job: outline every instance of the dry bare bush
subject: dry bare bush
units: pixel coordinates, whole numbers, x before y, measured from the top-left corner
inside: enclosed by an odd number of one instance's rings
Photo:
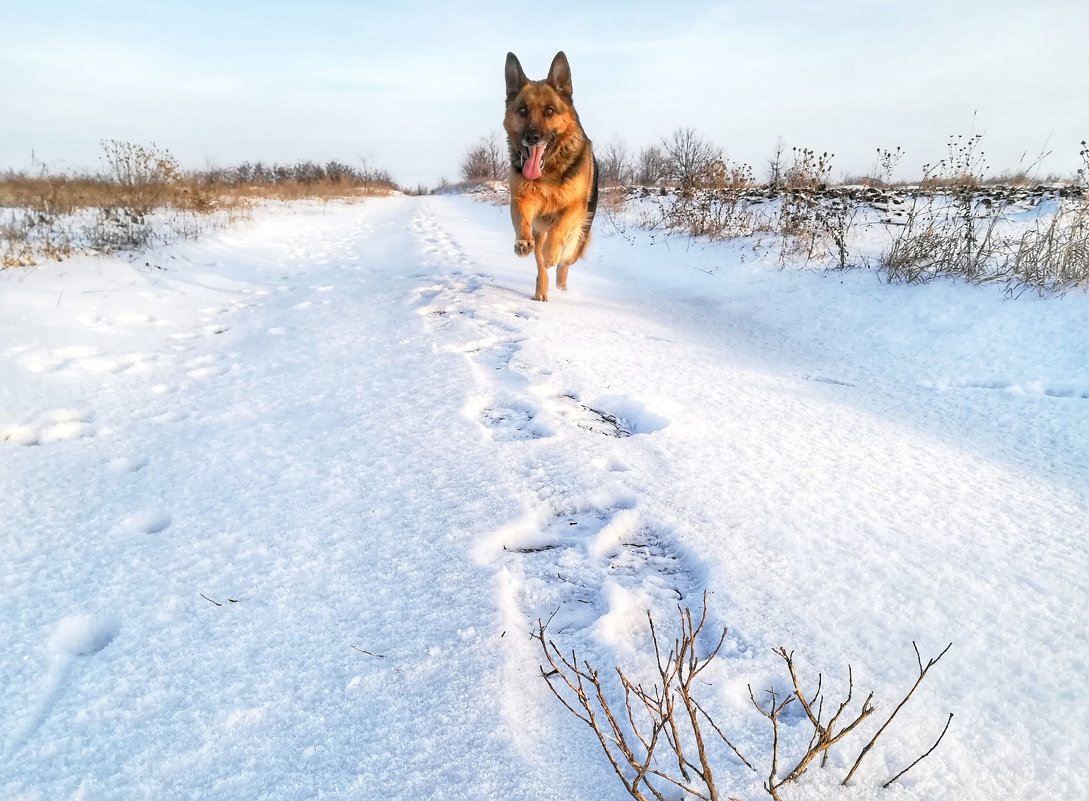
[[[1004,276],[1010,259],[1010,249],[998,234],[998,227],[1007,204],[1002,198],[996,201],[982,197],[979,190],[984,181],[987,168],[985,154],[980,147],[982,134],[951,137],[947,145],[949,155],[934,165],[924,164],[922,186],[928,192],[914,194],[903,224],[894,234],[892,244],[879,260],[890,281],[914,283],[940,275],[953,275],[975,282]]]
[[[507,177],[510,169],[510,162],[506,151],[500,147],[497,137],[493,134],[489,136],[483,136],[478,142],[467,149],[459,168],[459,173],[464,181],[498,180]]]
[[[746,190],[730,188],[693,190],[649,199],[656,210],[655,217],[650,221],[651,226],[684,233],[690,236],[719,240],[737,239],[775,231],[775,217],[771,208],[751,195]]]
[[[1012,262],[1012,272],[1007,285],[1008,292],[1017,293],[1029,289],[1042,293],[1046,291],[1064,291],[1077,286],[1089,286],[1089,201],[1085,197],[1064,202],[1059,199],[1057,211],[1048,219],[1039,220],[1035,227],[1023,234],[1017,243]]]
[[[668,177],[668,163],[666,153],[656,145],[651,145],[641,149],[637,157],[635,167],[635,182],[640,185],[646,187],[656,186]]]
[[[595,146],[595,154],[598,161],[601,185],[607,188],[627,185],[632,182],[635,174],[635,166],[626,144],[621,140],[613,138],[598,153]]]
[[[769,189],[778,189],[782,185],[785,168],[784,160],[785,152],[785,143],[782,137],[779,137],[771,156],[767,159],[767,185]]]
[[[906,152],[899,145],[893,151],[886,148],[877,148],[877,154],[874,167],[870,177],[870,186],[889,187],[893,182],[893,176]]]
[[[757,773],[754,763],[741,752],[698,695],[708,681],[699,677],[716,659],[728,633],[724,628],[709,648],[701,645],[708,619],[706,592],[698,618],[690,608],[679,607],[675,633],[671,640],[660,634],[652,613],[647,613],[654,662],[638,674],[616,666],[612,679],[573,651],[562,650],[549,636],[542,621],[533,636],[539,642],[544,659],[541,671],[551,692],[567,710],[591,730],[610,767],[629,795],[638,801],[661,801],[681,797],[713,801],[731,797],[719,781],[722,754]],[[781,647],[773,651],[783,661],[792,688],[788,691],[767,690],[762,703],[749,685],[749,695],[754,708],[771,724],[771,742],[763,761],[769,766],[764,788],[774,801],[780,801],[783,788],[799,781],[818,758],[825,768],[832,749],[862,729],[862,724],[878,711],[871,691],[859,706],[854,704],[853,673],[848,665],[848,688],[842,700],[826,702],[821,675],[813,688],[804,687],[793,652]],[[948,651],[951,645],[925,663],[913,642],[918,668],[916,679],[882,725],[860,748],[841,784],[849,784],[861,764],[931,670]],[[794,704],[800,706],[811,732],[808,745],[779,768],[786,758],[780,734],[784,713]],[[936,749],[953,719],[950,714],[940,735],[932,747],[883,784],[887,788]],[[648,682],[640,681],[635,675],[653,676]],[[711,745],[720,741],[727,750]]]
[[[168,149],[114,140],[102,140],[104,170],[96,174],[53,173],[43,164],[28,172],[9,171],[0,177],[0,266],[30,265],[38,258],[61,259],[75,252],[137,251],[147,247],[194,236],[245,215],[253,203],[266,200],[323,199],[349,199],[390,192],[397,187],[388,172],[366,165],[354,166],[333,160],[322,164],[304,160],[290,165],[243,164],[236,167],[185,172]]]
[[[784,264],[792,258],[803,257],[807,264],[816,259],[833,258],[839,268],[847,268],[853,262],[849,246],[849,237],[859,204],[851,195],[844,193],[830,195],[827,190],[831,180],[833,154],[826,152],[818,154],[813,149],[792,147],[792,162],[784,172],[778,228],[781,235],[780,262]]]
[[[721,162],[723,158],[722,150],[713,143],[697,134],[693,128],[677,128],[671,135],[662,139],[661,143],[665,158],[666,177],[674,181],[683,189],[703,188],[714,185],[712,179],[715,162]]]

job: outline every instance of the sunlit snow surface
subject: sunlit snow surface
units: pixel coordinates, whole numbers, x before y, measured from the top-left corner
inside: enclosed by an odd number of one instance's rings
[[[556,641],[603,667],[647,668],[646,609],[662,620],[709,591],[712,625],[730,633],[701,693],[760,774],[720,753],[719,785],[729,797],[762,798],[771,729],[751,708],[747,688],[786,687],[773,646],[792,647],[804,674],[841,693],[851,664],[857,692],[874,689],[879,708],[866,740],[915,678],[914,640],[926,657],[954,643],[845,791],[837,786],[863,739],[782,792],[794,799],[1084,799],[1089,726],[1079,701],[1089,661],[1089,298],[1079,292],[1048,300],[942,281],[919,287],[887,286],[873,273],[781,269],[742,246],[700,244],[599,223],[589,255],[549,304],[532,303],[533,265],[514,257],[507,210],[457,197],[395,197],[346,206],[288,206],[209,237],[132,261],[83,258],[0,274],[0,799],[627,799],[588,729],[562,709],[545,687],[530,627],[545,618]],[[930,746],[951,710],[956,717],[941,747],[887,792],[879,786]],[[809,736],[797,716],[784,724],[784,748],[795,749]]]

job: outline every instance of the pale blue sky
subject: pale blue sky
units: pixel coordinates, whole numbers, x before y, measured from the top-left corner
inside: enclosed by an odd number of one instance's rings
[[[1089,137],[1089,3],[1084,0],[916,0],[737,0],[733,2],[420,2],[195,2],[181,3],[0,0],[0,167],[29,167],[32,154],[55,167],[97,167],[102,137],[157,143],[173,150],[186,166],[226,165],[245,160],[366,159],[408,185],[455,177],[462,153],[479,136],[501,130],[504,54],[513,49],[531,78],[543,77],[556,50],[565,49],[572,65],[575,96],[585,128],[599,146],[619,137],[635,150],[682,126],[690,126],[723,147],[730,158],[756,164],[759,174],[776,141],[836,152],[836,173],[870,171],[876,147],[904,146],[903,178],[943,156],[949,134],[981,132],[994,173],[1033,161],[1042,149],[1054,150],[1042,169],[1069,174],[1079,165],[1078,142]]]

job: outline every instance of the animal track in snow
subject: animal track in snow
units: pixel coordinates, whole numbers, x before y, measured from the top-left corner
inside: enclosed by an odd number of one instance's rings
[[[565,395],[561,398],[572,402],[561,405],[561,413],[575,424],[579,428],[608,436],[619,438],[631,437],[635,430],[634,425],[625,419],[594,408],[581,403],[572,395]]]
[[[422,240],[421,248],[424,255],[424,262],[429,266],[452,265],[467,265],[473,263],[453,236],[436,221],[434,214],[428,206],[423,205],[410,223],[411,230]]]
[[[647,524],[630,500],[618,499],[616,505],[601,507],[591,506],[579,511],[554,514],[542,521],[531,516],[488,537],[477,556],[502,566],[507,588],[522,615],[529,621],[550,620],[550,629],[560,632],[587,628],[624,605],[638,607],[640,612],[654,604],[667,608],[680,601],[687,601],[699,590],[694,567],[663,529]]]
[[[924,382],[924,386],[934,389],[967,389],[1000,391],[1015,395],[1034,396],[1062,399],[1089,399],[1089,385],[1066,382],[1056,382],[1048,383],[1041,381],[1014,382],[1001,380],[966,380],[959,380],[932,382]]]
[[[62,408],[48,411],[18,424],[0,425],[0,441],[18,445],[48,445],[58,442],[74,440],[93,436],[96,429],[89,423],[93,416],[89,411]]]
[[[650,434],[661,430],[669,424],[668,418],[650,410],[642,402],[622,396],[607,396],[593,402],[582,402],[577,392],[567,392],[556,399],[557,411],[580,429],[616,438],[625,438],[638,434]]]
[[[162,424],[179,422],[188,418],[188,413],[178,410],[168,410],[168,411],[152,416],[151,420],[156,423]]]
[[[541,315],[479,277],[456,272],[420,283],[412,298],[439,351],[462,353],[473,366],[481,392],[465,406],[468,417],[478,420],[497,442],[504,443],[503,455],[522,476],[535,510],[483,538],[474,555],[494,567],[502,611],[512,626],[548,619],[550,631],[591,631],[600,642],[618,643],[644,623],[647,608],[673,614],[677,603],[693,603],[702,583],[697,561],[688,557],[667,528],[650,522],[636,506],[636,500],[619,487],[629,482],[619,478],[633,469],[611,452],[636,449],[639,437],[663,430],[672,421],[656,406],[619,394],[584,397],[579,390],[540,381],[549,371],[531,363],[524,354],[531,326]],[[594,445],[596,473],[609,487],[589,487],[583,500],[572,500],[567,483],[553,478],[568,471],[592,480],[593,472],[567,461],[580,458],[594,434],[605,438]],[[630,441],[624,446],[607,444],[609,439]],[[541,446],[527,444],[547,439]]]
[[[519,339],[510,339],[508,340],[500,340],[474,349],[469,352],[482,367],[498,370],[510,367],[515,357],[521,349],[523,340]]]
[[[166,511],[155,509],[150,509],[130,515],[121,522],[121,530],[131,534],[154,534],[159,533],[169,528],[172,522],[172,516]]]
[[[76,614],[64,618],[59,621],[46,645],[50,657],[49,666],[41,682],[38,700],[30,709],[23,720],[13,727],[13,750],[18,749],[47,719],[52,708],[64,690],[73,663],[78,659],[91,657],[100,652],[116,639],[120,631],[120,624],[114,617],[106,615]]]
[[[70,370],[80,370],[93,373],[118,373],[134,369],[146,368],[148,362],[155,361],[155,357],[150,357],[142,353],[134,352],[111,356],[104,355],[98,348],[87,346],[72,346],[44,351],[25,351],[17,355],[16,362],[30,373],[52,373]]]
[[[102,650],[117,636],[119,625],[114,618],[84,614],[79,614],[64,618],[57,624],[50,642],[50,648],[56,653],[74,656],[90,656]]]
[[[226,372],[226,368],[217,363],[224,358],[222,355],[209,355],[211,354],[196,357],[185,362],[184,366],[187,370],[186,374],[191,378],[200,380],[219,376]]]
[[[530,404],[513,401],[504,403],[494,402],[485,406],[480,412],[481,421],[497,441],[531,440],[542,439],[552,435],[553,431],[538,419],[539,411]]]
[[[149,460],[145,457],[115,457],[109,461],[108,467],[111,472],[118,473],[128,473],[137,472],[147,466]]]

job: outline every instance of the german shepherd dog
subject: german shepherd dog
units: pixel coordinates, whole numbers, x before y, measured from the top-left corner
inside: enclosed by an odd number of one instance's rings
[[[514,251],[519,257],[534,252],[537,268],[535,300],[548,301],[548,267],[557,265],[556,286],[566,292],[569,266],[582,257],[590,238],[590,231],[598,200],[598,171],[590,140],[586,136],[572,102],[571,69],[562,50],[553,59],[547,78],[542,81],[529,81],[514,53],[507,53],[505,68],[506,110],[504,121],[511,157],[510,188],[511,201],[510,210],[515,233]]]

